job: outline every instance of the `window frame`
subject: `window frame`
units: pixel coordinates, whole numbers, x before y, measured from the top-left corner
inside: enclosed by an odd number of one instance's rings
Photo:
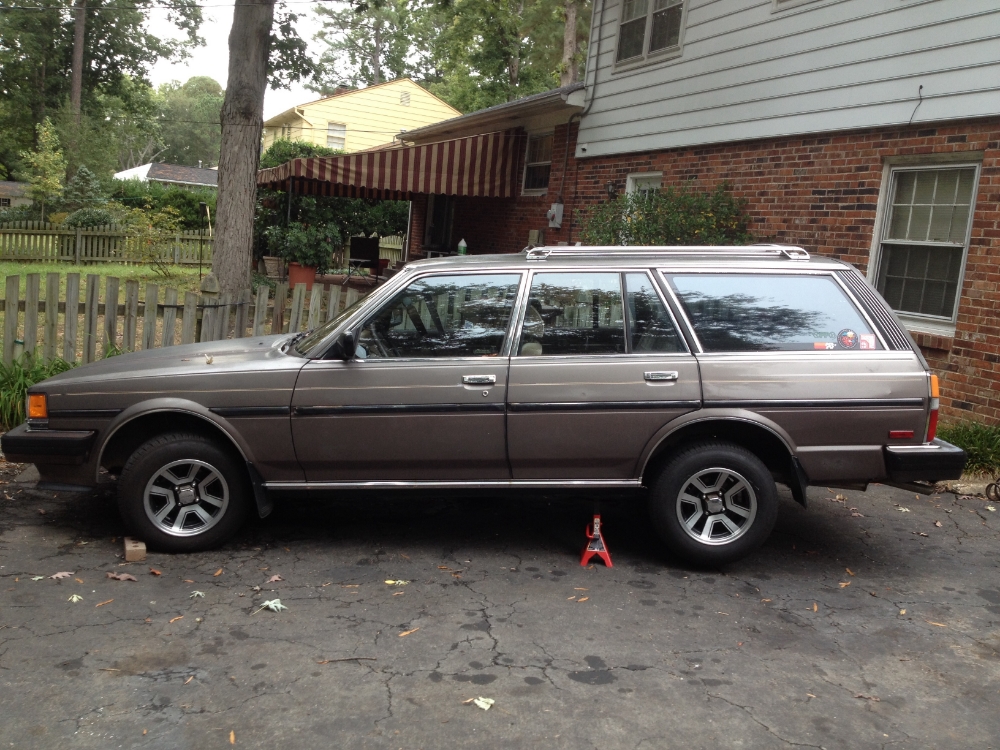
[[[336,148],[340,150],[346,150],[347,124],[330,121],[327,122],[326,137],[326,147],[331,148]],[[331,131],[331,126],[342,128],[343,136],[333,136],[336,138],[342,138],[343,142],[341,146],[330,145]]]
[[[629,194],[645,192],[650,189],[643,186],[642,183],[656,179],[660,182],[655,190],[662,190],[663,184],[663,171],[654,171],[652,172],[632,173],[627,176],[626,181],[626,193]]]
[[[684,41],[688,12],[689,0],[678,0],[681,10],[680,25],[677,44],[654,52],[649,52],[649,45],[652,32],[652,18],[655,6],[655,0],[648,0],[645,29],[643,39],[642,54],[621,60],[617,59],[621,41],[621,21],[624,10],[625,0],[620,0],[616,26],[614,52],[612,72],[620,72],[651,65],[679,57],[683,54]]]
[[[552,145],[554,151],[554,130],[527,133],[526,144],[524,154],[524,163],[522,171],[522,177],[521,194],[527,196],[543,196],[548,193],[551,182],[551,169],[552,161],[551,154],[548,162],[529,162],[528,160],[532,139],[548,137],[552,137]],[[546,164],[550,165],[549,179],[545,188],[526,188],[527,171],[530,166],[540,166]]]
[[[518,287],[515,293],[507,328],[499,353],[495,355],[423,357],[360,358],[355,355],[351,360],[352,364],[377,363],[381,364],[432,363],[464,361],[476,362],[495,361],[509,357],[514,336],[519,334],[519,315],[522,302],[526,301],[525,293],[527,288],[525,281],[528,271],[520,269],[472,269],[463,271],[437,271],[429,270],[414,276],[388,294],[386,298],[370,310],[350,321],[343,330],[354,331],[356,336],[395,299],[399,293],[416,283],[427,278],[467,276],[489,276],[508,275],[518,277]]]
[[[891,219],[896,187],[896,175],[902,172],[922,172],[974,168],[974,174],[969,213],[962,253],[953,310],[950,318],[896,310],[890,307],[906,328],[937,335],[954,336],[961,302],[981,174],[982,161],[963,154],[961,159],[953,158],[935,158],[888,160],[884,164],[875,224],[866,277],[877,292],[878,273],[885,244],[916,245],[931,247],[958,247],[955,243],[920,241],[885,240]]]
[[[734,275],[759,275],[824,276],[832,279],[877,337],[882,349],[867,350],[866,357],[874,356],[873,351],[881,356],[901,354],[911,356],[912,352],[907,351],[901,352],[892,349],[882,329],[868,313],[864,306],[833,270],[758,269],[735,269],[694,267],[688,268],[677,268],[657,267],[656,272],[658,280],[670,299],[684,325],[684,334],[694,345],[698,357],[798,357],[857,356],[863,349],[805,350],[773,350],[718,352],[706,352],[694,327],[668,279],[669,275],[702,275],[711,274]]]
[[[509,356],[528,359],[605,358],[614,358],[653,357],[657,358],[682,356],[689,357],[694,354],[689,341],[698,339],[689,339],[674,307],[668,300],[655,270],[645,266],[627,267],[618,266],[611,268],[539,269],[531,270],[526,281],[522,284],[521,297],[516,314],[516,327],[515,334],[511,341]],[[622,292],[624,353],[555,354],[527,355],[520,354],[521,338],[533,281],[537,275],[546,273],[617,274]],[[645,274],[674,326],[683,349],[677,352],[632,352],[631,331],[631,318],[628,308],[628,290],[626,278],[627,274]]]
[[[7,208],[12,207],[12,199],[8,197],[0,197],[0,208]]]

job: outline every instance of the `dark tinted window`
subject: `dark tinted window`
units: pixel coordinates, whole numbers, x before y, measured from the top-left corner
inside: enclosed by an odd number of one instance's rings
[[[625,337],[620,273],[541,273],[534,276],[522,331],[518,353],[526,356],[625,353]]]
[[[671,276],[670,281],[706,352],[788,350],[839,350],[882,349],[881,344],[860,313],[832,278],[824,275],[700,274]]]
[[[655,352],[680,352],[687,351],[668,313],[648,276],[640,273],[628,273],[626,277],[626,287],[629,316],[629,328],[632,353]]]
[[[458,275],[427,277],[414,282],[400,292],[366,323],[359,334],[357,356],[361,358],[392,358],[478,356],[498,356],[502,348],[520,279],[519,274],[501,275]]]

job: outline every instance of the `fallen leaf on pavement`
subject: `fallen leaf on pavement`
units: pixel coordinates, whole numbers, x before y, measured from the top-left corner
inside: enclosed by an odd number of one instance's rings
[[[851,513],[851,517],[865,517],[864,515],[859,512],[855,511],[854,511],[852,512]]]
[[[156,569],[152,568],[149,569],[150,574],[155,575],[153,576],[158,576],[162,575],[162,572]]]
[[[107,572],[106,575],[107,578],[122,581],[138,581],[135,577],[127,573],[121,573]]]
[[[914,531],[916,532],[911,532],[915,535],[917,535],[922,537],[926,537],[930,536],[926,533],[922,532],[918,532]]]
[[[855,695],[855,698],[867,700],[875,702],[880,702],[880,698],[873,696],[867,696],[860,693]]]
[[[934,524],[935,527],[942,527],[942,523],[939,521],[935,521]]]
[[[817,696],[813,694],[807,693],[806,695],[809,697],[814,698],[818,697]]]
[[[188,583],[193,583],[194,581],[190,579],[183,579],[183,582]]]
[[[74,572],[62,571],[49,576],[50,580],[51,579],[57,580],[70,577],[74,575]]]
[[[988,505],[984,507],[986,508],[985,509],[990,512],[996,512],[996,508],[992,505]]]
[[[84,582],[81,578],[77,577],[73,579],[78,583],[83,584]]]
[[[35,576],[31,578],[32,581],[36,581],[43,580],[44,578],[44,576]]]
[[[108,604],[112,603],[115,599],[110,599],[99,603],[94,607],[96,608],[101,607]]]
[[[219,568],[213,575],[213,577],[217,577],[221,575],[223,572],[223,568]]]
[[[190,683],[194,678],[193,674],[191,677],[190,675],[187,679],[183,684],[186,685]]]
[[[437,566],[439,570],[449,570],[451,569],[447,566]],[[472,700],[471,698],[470,701]]]
[[[815,601],[812,606],[812,610],[813,612],[817,612],[818,610],[818,605]]]
[[[342,584],[341,587],[344,588],[356,588],[360,587],[360,584]],[[323,584],[326,585],[328,584]]]
[[[183,615],[172,618],[168,622],[169,624],[173,624],[173,623],[178,621],[184,617]]]
[[[897,505],[896,510],[900,512],[909,512],[911,511],[907,508],[902,506],[898,506]]]
[[[419,627],[410,630],[404,631],[398,634],[398,637],[405,637],[416,632],[421,628]]]
[[[901,609],[899,612],[900,615],[905,615],[907,611],[906,609]]]
[[[272,575],[267,581],[267,583],[271,583],[283,581],[284,579],[279,575]]]
[[[388,585],[401,586],[409,585],[410,581],[404,580],[398,580],[389,579],[384,581]]]
[[[278,612],[289,609],[281,603],[280,599],[276,599],[263,602],[260,608],[251,614],[254,614],[264,609],[275,612]]]
[[[947,627],[947,625],[933,621],[925,620],[928,623],[935,626],[940,627]]]
[[[489,710],[490,707],[494,705],[495,701],[496,700],[489,698],[478,697],[474,699],[473,698],[472,703],[478,707],[484,710]]]
[[[204,598],[205,594],[201,591],[195,590],[189,596],[189,598]]]
[[[405,595],[405,592],[401,591],[397,591],[399,592],[394,592],[392,595],[393,597],[398,596]]]
[[[576,595],[573,595],[569,597],[568,596],[567,600],[574,600],[576,597]]]
[[[851,585],[850,581],[846,582],[840,582],[839,585],[840,588],[845,588]]]
[[[581,603],[589,600],[589,597],[587,596],[583,597],[582,597],[576,601],[578,602],[576,603]]]
[[[75,603],[83,600],[83,597],[77,594],[72,594],[68,599],[68,601]]]
[[[846,572],[851,576],[855,576],[855,573],[849,568],[845,568]]]
[[[235,737],[235,732],[231,730],[229,736],[229,741],[231,745],[235,745],[236,740]]]
[[[580,587],[575,587],[574,590],[579,591],[587,591],[590,589],[586,588]]]
[[[771,602],[772,600],[768,598],[767,598],[760,600],[763,602]]]

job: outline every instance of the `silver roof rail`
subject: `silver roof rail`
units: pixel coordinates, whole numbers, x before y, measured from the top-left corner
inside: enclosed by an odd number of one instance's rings
[[[528,260],[543,260],[549,257],[605,257],[635,255],[704,255],[735,256],[756,256],[767,255],[797,260],[808,260],[811,256],[805,249],[797,246],[770,244],[758,244],[745,246],[592,246],[588,247],[574,246],[538,247],[528,248],[524,251]]]

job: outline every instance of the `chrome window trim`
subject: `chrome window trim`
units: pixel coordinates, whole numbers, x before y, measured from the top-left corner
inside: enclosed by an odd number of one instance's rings
[[[665,310],[666,310],[684,347],[684,352],[651,352],[646,354],[659,356],[677,354],[691,355],[692,353],[687,341],[683,334],[681,327],[662,291],[651,269],[646,269],[645,273]],[[627,299],[628,291],[627,275],[636,271],[622,271],[622,282],[624,293],[623,303],[627,312],[628,301]],[[626,330],[627,342],[631,349],[630,330],[628,326]],[[629,352],[629,356],[634,356],[635,352]],[[627,324],[631,321],[629,317]]]

